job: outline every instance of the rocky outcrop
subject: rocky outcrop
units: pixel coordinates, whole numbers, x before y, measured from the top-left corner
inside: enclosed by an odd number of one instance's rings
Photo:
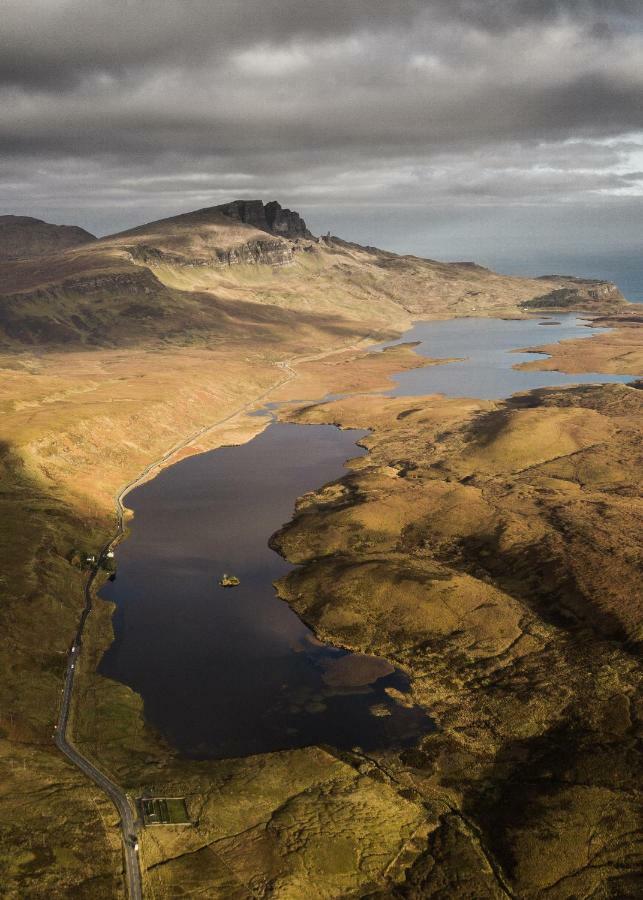
[[[167,289],[152,273],[142,268],[138,270],[132,267],[132,271],[99,273],[90,273],[80,276],[67,278],[60,282],[37,288],[32,291],[3,295],[3,302],[34,300],[52,300],[58,298],[68,298],[72,296],[96,296],[104,293],[109,296],[126,294],[153,295],[160,293],[167,294]]]
[[[618,287],[612,282],[589,279],[577,278],[569,276],[546,275],[537,280],[554,283],[555,287],[542,295],[526,301],[521,306],[528,308],[565,309],[583,309],[592,308],[598,305],[603,309],[608,308],[617,308],[623,306],[626,302]]]
[[[271,232],[285,237],[292,238],[303,237],[312,238],[313,236],[307,227],[305,222],[297,212],[287,209],[283,209],[277,201],[270,201],[265,208],[266,216],[269,226]]]
[[[279,240],[252,240],[228,249],[215,247],[211,248],[207,255],[187,256],[183,253],[168,251],[146,244],[136,244],[127,248],[132,260],[150,266],[167,265],[191,268],[200,267],[222,267],[241,264],[261,264],[275,266],[280,266],[290,264],[294,257],[294,249],[290,244]]]
[[[259,200],[239,200],[219,206],[206,208],[149,224],[103,240],[100,246],[106,246],[115,239],[120,249],[128,254],[131,261],[154,268],[165,266],[180,268],[223,268],[236,265],[248,265],[283,266],[292,263],[296,252],[311,249],[315,240],[298,214],[283,208],[275,201],[265,204]]]
[[[304,238],[313,238],[304,221],[298,213],[289,209],[284,209],[276,200],[265,204],[260,200],[235,200],[230,203],[219,206],[219,211],[231,218],[272,234],[291,239]]]
[[[78,246],[95,241],[96,237],[78,226],[60,226],[47,223],[41,220],[25,216],[6,215],[0,217],[0,261],[6,261],[36,257]]]

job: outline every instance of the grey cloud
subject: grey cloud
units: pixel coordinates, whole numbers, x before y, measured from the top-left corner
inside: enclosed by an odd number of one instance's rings
[[[329,0],[308,4],[297,0],[96,0],[4,0],[0,36],[0,201],[5,209],[74,220],[101,232],[239,196],[275,197],[310,210],[408,207],[452,210],[452,216],[497,205],[510,209],[586,204],[638,190],[641,146],[626,135],[643,130],[643,14],[638,0],[450,0]]]
[[[530,63],[526,43],[539,41],[538,33],[488,45],[454,64],[448,39],[443,40],[438,61],[415,53],[410,39],[396,47],[374,36],[357,47],[329,48],[327,54],[314,46],[289,57],[286,53],[279,65],[287,71],[261,77],[262,55],[271,56],[267,49],[225,63],[178,72],[159,70],[144,79],[63,94],[53,101],[48,93],[8,90],[4,92],[5,114],[0,125],[0,142],[8,152],[158,155],[173,151],[199,156],[212,150],[229,157],[283,149],[376,152],[393,155],[445,146],[482,144],[490,140],[618,134],[643,127],[643,109],[639,101],[643,85],[643,68],[637,63],[643,42],[630,39],[611,60],[570,40],[552,49],[551,58],[540,48]],[[523,57],[517,70],[515,57]],[[557,55],[565,56],[564,67]]]
[[[72,89],[84,80],[107,75],[121,78],[156,64],[190,66],[197,60],[225,56],[236,49],[262,43],[285,44],[296,39],[331,39],[350,34],[384,31],[412,32],[416,26],[477,28],[489,32],[505,32],[529,22],[543,23],[564,17],[580,26],[589,25],[596,37],[608,37],[625,27],[640,26],[640,5],[637,0],[611,0],[608,6],[598,0],[427,0],[326,0],[320,3],[304,3],[296,0],[94,0],[4,0],[0,38],[0,81],[31,87]]]
[[[226,55],[234,49],[262,42],[286,42],[294,38],[331,38],[342,34],[385,27],[404,28],[426,7],[420,0],[397,0],[393,3],[364,0],[326,0],[322,3],[303,3],[299,0],[135,0],[53,0],[31,0],[28,7],[20,0],[5,0],[0,45],[0,80],[12,84],[70,87],[94,73],[111,73],[122,76],[156,63],[164,65],[192,65],[196,60]]]

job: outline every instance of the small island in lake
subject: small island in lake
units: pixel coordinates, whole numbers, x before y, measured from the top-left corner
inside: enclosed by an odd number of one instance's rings
[[[218,582],[221,587],[232,587],[240,585],[240,580],[235,576],[224,573]]]

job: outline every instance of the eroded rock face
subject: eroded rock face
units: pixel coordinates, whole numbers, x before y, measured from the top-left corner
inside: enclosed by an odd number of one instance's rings
[[[294,251],[291,245],[282,240],[251,240],[230,248],[212,247],[207,254],[187,256],[183,253],[175,253],[144,244],[133,245],[127,249],[133,261],[154,267],[164,264],[189,268],[200,267],[223,267],[232,265],[245,264],[277,266],[289,264],[293,260]]]
[[[586,309],[598,305],[605,309],[606,302],[616,310],[625,305],[625,299],[616,285],[611,282],[577,278],[570,276],[549,275],[540,277],[543,282],[552,282],[556,285],[554,289],[540,296],[524,302],[523,306],[529,308],[556,309]]]
[[[297,212],[285,209],[275,200],[265,204],[260,200],[237,200],[217,208],[229,217],[264,231],[290,239],[313,237],[305,222]]]
[[[47,223],[41,220],[25,216],[6,215],[0,217],[0,261],[6,261],[36,257],[78,246],[95,241],[95,236],[77,226],[60,226]]]

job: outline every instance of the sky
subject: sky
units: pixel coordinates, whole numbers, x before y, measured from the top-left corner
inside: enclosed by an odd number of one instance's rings
[[[0,43],[0,212],[31,215],[58,223],[79,224],[100,235],[150,220],[243,197],[276,200],[301,212],[314,232],[330,231],[348,239],[435,258],[475,260],[509,270],[540,270],[575,259],[600,267],[600,259],[640,259],[643,212],[643,0],[139,0],[2,0]]]

